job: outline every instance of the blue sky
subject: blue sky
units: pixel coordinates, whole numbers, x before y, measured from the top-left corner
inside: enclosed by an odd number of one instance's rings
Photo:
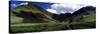
[[[54,3],[50,3],[40,2],[32,2],[32,3],[41,7],[45,9],[51,8],[49,7]],[[17,7],[18,6],[22,3],[28,3],[25,1],[10,1],[10,7],[13,8]]]
[[[43,8],[49,12],[57,14],[62,14],[69,13],[73,13],[81,8],[86,6],[87,5],[83,6],[85,5],[73,4],[68,4],[64,3],[66,4],[62,3],[52,3],[40,2],[31,2],[34,4],[39,6]],[[10,1],[10,6],[12,9],[21,5],[27,5],[28,4],[27,1]]]

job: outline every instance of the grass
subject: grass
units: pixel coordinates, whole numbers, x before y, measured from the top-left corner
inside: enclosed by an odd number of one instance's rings
[[[51,23],[51,22],[46,23],[45,21],[44,23],[35,23],[35,22],[32,22],[32,23],[23,23],[21,20],[21,19],[17,19],[18,17],[13,17],[13,19],[12,19],[13,22],[12,21],[10,26],[11,26],[10,31],[11,33],[22,33],[22,32],[42,32],[42,31],[56,31],[56,30],[74,30],[74,29],[87,29],[87,28],[96,28],[96,21],[95,21],[95,15],[88,15],[84,17],[84,19],[81,22],[76,22],[74,23],[74,22],[73,23],[68,23],[68,22],[57,22],[57,23]],[[19,22],[17,22],[19,20]],[[16,19],[16,20],[15,19]],[[14,20],[15,20],[15,21]]]
[[[49,31],[62,30],[69,30],[69,29],[67,25],[69,24],[65,23],[25,23],[21,24],[17,24],[11,25],[11,33],[26,32],[38,32],[45,31]],[[82,29],[91,28],[95,28],[95,21],[91,22],[83,23],[75,24],[77,23],[71,23],[69,27],[73,30],[74,29]]]
[[[40,21],[42,20],[36,20],[35,22],[35,18],[33,22],[33,20],[25,20],[22,18],[14,16],[11,16],[10,25],[11,23],[10,28],[10,33],[16,33],[29,32],[38,32],[47,31],[51,31],[64,30],[68,30],[81,29],[94,28],[96,28],[96,17],[95,13],[91,13],[90,15],[82,15],[83,17],[83,19],[80,19],[78,23],[77,20],[78,19],[80,18],[80,14],[79,16],[74,16],[76,17],[73,16],[75,19],[76,20],[70,23],[70,21],[69,20],[62,22],[56,21],[56,22],[52,20],[48,19],[46,19],[44,15],[43,14],[44,17],[45,18],[41,18],[44,19],[45,21],[49,21],[47,22],[42,21],[44,22]],[[21,6],[14,9],[11,11],[14,11],[18,13],[20,13],[20,10],[32,10],[33,13],[37,13],[44,14],[41,12],[43,11],[37,10],[39,9],[34,6],[28,5],[29,6],[25,5],[25,6]],[[37,15],[38,14],[36,14],[36,15]],[[40,16],[40,15],[39,14],[39,16]],[[74,19],[73,18],[73,20],[74,20]]]
[[[47,31],[60,30],[65,29],[66,24],[65,26],[65,24],[55,23],[48,23],[40,24],[36,24],[32,23],[34,24],[23,24],[11,25],[11,32],[15,32],[13,33],[20,32],[34,32]]]

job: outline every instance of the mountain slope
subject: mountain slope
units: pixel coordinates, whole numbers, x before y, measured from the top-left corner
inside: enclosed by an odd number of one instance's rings
[[[23,18],[23,20],[28,20],[28,22],[33,20],[33,23],[34,21],[39,22],[40,21],[40,22],[43,21],[46,22],[46,21],[49,22],[50,20],[53,22],[55,20],[51,18],[51,13],[50,13],[44,9],[38,6],[33,4],[28,4],[28,5],[22,5],[15,8],[11,10],[15,17],[16,16],[17,17]],[[53,21],[52,20],[53,20]]]
[[[91,6],[88,6],[84,7],[78,10],[71,14],[71,13],[59,14],[55,14],[52,16],[55,20],[62,21],[71,21],[69,22],[75,21],[79,21],[79,20],[84,18],[85,20],[84,16],[88,16],[87,15],[89,16],[90,14],[91,18],[93,14],[94,16],[93,17],[95,18],[96,11],[96,7]],[[90,18],[90,20],[91,20],[91,19]]]
[[[11,9],[11,15],[10,16],[11,20],[9,21],[11,21],[11,25],[9,26],[11,26],[10,30],[12,30],[9,32],[14,33],[30,32],[34,32],[47,31],[62,30],[66,30],[81,29],[92,28],[96,28],[96,14],[95,7],[89,7],[91,6],[84,7],[76,11],[72,14],[71,13],[59,14],[50,13],[44,9],[36,5],[30,3],[29,5],[22,5],[17,7],[13,9]]]

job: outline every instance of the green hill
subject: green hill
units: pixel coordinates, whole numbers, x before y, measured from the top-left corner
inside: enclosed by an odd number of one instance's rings
[[[96,28],[96,13],[94,12],[97,12],[92,10],[90,11],[91,10],[85,11],[84,12],[82,8],[82,12],[81,10],[77,11],[73,14],[70,15],[70,18],[68,15],[64,14],[66,16],[68,16],[64,18],[66,19],[61,21],[54,19],[55,18],[58,16],[54,16],[54,18],[53,17],[54,14],[50,13],[44,9],[36,5],[30,4],[28,5],[22,5],[17,7],[13,9],[11,9],[10,13],[11,11],[10,20],[10,25],[11,23],[10,28],[11,26],[10,31],[12,33],[18,33],[22,32],[20,33],[25,32],[35,32],[48,31],[63,30],[67,30],[80,29],[95,28]],[[86,9],[85,7],[84,11]],[[62,19],[61,17],[60,19]],[[81,13],[78,13],[79,12]]]

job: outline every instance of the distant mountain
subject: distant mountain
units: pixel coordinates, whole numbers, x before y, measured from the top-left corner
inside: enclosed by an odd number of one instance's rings
[[[84,7],[74,12],[73,15],[78,15],[83,13],[95,11],[94,12],[96,11],[96,7],[91,6],[87,6],[85,7]]]
[[[62,21],[66,21],[68,18],[69,22],[72,18],[72,20],[77,19],[76,17],[78,17],[78,19],[82,17],[80,16],[86,15],[90,15],[91,13],[95,14],[96,12],[96,7],[91,6],[88,6],[84,7],[78,10],[71,14],[71,13],[59,14],[54,14],[53,17],[55,20]]]
[[[53,14],[52,18],[59,21],[62,21],[67,20],[65,19],[72,16],[72,14],[70,13],[67,13],[63,14]]]
[[[22,5],[17,7],[13,9],[11,9],[12,14],[14,14],[14,16],[24,18],[25,21],[28,20],[35,22],[36,21],[37,22],[41,21],[39,22],[43,21],[41,22],[53,22],[57,21],[62,22],[63,21],[67,21],[71,22],[80,20],[81,18],[82,20],[82,16],[85,15],[95,14],[96,10],[96,7],[88,6],[82,8],[78,10],[71,14],[72,13],[59,14],[57,14],[51,13],[42,8],[41,7],[31,3],[27,4],[29,5]]]

